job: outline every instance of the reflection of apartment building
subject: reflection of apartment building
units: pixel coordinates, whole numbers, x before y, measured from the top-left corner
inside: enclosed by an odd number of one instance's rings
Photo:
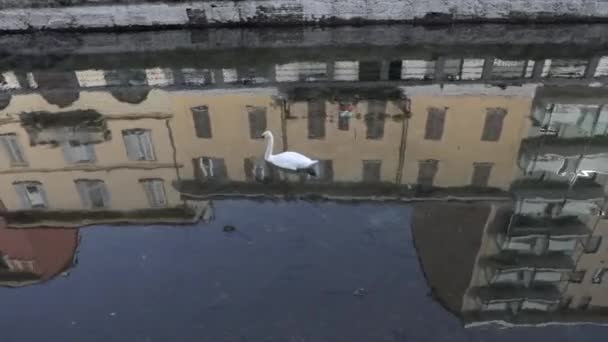
[[[183,209],[179,194],[170,186],[180,165],[174,160],[175,152],[171,140],[169,123],[173,116],[163,92],[154,91],[148,99],[137,105],[119,101],[108,92],[80,92],[75,102],[62,109],[48,103],[37,94],[15,95],[10,104],[1,113],[0,137],[4,153],[0,154],[0,159],[5,166],[0,172],[0,185],[2,189],[2,199],[8,211],[21,211],[20,215],[8,224],[14,225],[19,221],[26,225],[79,224],[90,218],[92,222],[135,221],[139,220],[174,221],[184,220],[188,213]],[[27,217],[27,211],[33,215],[45,219],[35,220]]]
[[[589,160],[606,152],[607,147],[603,142],[604,136],[601,130],[602,104],[591,97],[580,94],[573,98],[548,96],[552,89],[542,89],[535,101],[531,125],[523,140],[520,156],[517,160],[520,174],[511,186],[512,202],[495,205],[482,230],[477,254],[471,266],[463,266],[460,274],[471,281],[465,290],[461,286],[456,293],[442,293],[450,290],[438,288],[438,296],[451,304],[450,308],[462,314],[467,323],[502,321],[518,324],[536,324],[549,321],[560,322],[602,321],[608,305],[604,290],[606,269],[603,264],[607,257],[603,246],[606,226],[602,215],[605,209],[605,178],[601,162],[592,164]],[[592,119],[591,125],[585,122],[590,115]],[[553,110],[561,104],[568,104],[558,110]],[[575,119],[564,119],[571,116]]]

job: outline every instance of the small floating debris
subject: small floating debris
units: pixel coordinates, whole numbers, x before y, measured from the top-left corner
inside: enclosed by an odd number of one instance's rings
[[[236,231],[236,227],[235,227],[231,225],[225,225],[223,228],[223,232],[232,232]]]
[[[359,297],[364,297],[367,293],[367,291],[363,288],[357,288],[353,293],[354,296]]]

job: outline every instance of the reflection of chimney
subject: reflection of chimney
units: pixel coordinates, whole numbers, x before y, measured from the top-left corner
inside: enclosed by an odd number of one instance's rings
[[[22,286],[51,279],[71,267],[78,242],[78,230],[74,229],[37,228],[31,229],[8,229],[4,219],[0,219],[0,286]]]

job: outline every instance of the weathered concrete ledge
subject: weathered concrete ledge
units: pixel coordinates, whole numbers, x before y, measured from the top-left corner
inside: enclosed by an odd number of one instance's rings
[[[608,2],[603,0],[239,0],[231,1],[219,0],[51,0],[0,0],[0,31],[65,30],[87,30],[135,28],[184,27],[202,27],[244,25],[336,24],[345,23],[406,22],[435,23],[440,22],[585,22],[608,21]]]

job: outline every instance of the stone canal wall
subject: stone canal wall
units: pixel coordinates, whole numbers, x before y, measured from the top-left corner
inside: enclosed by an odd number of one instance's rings
[[[471,21],[498,22],[539,22],[608,21],[608,1],[604,0],[238,0],[232,1],[218,0],[46,0],[0,0],[0,31],[21,31],[51,29],[114,29],[130,27],[197,27],[242,25],[333,24],[376,22],[420,22],[425,23]]]

